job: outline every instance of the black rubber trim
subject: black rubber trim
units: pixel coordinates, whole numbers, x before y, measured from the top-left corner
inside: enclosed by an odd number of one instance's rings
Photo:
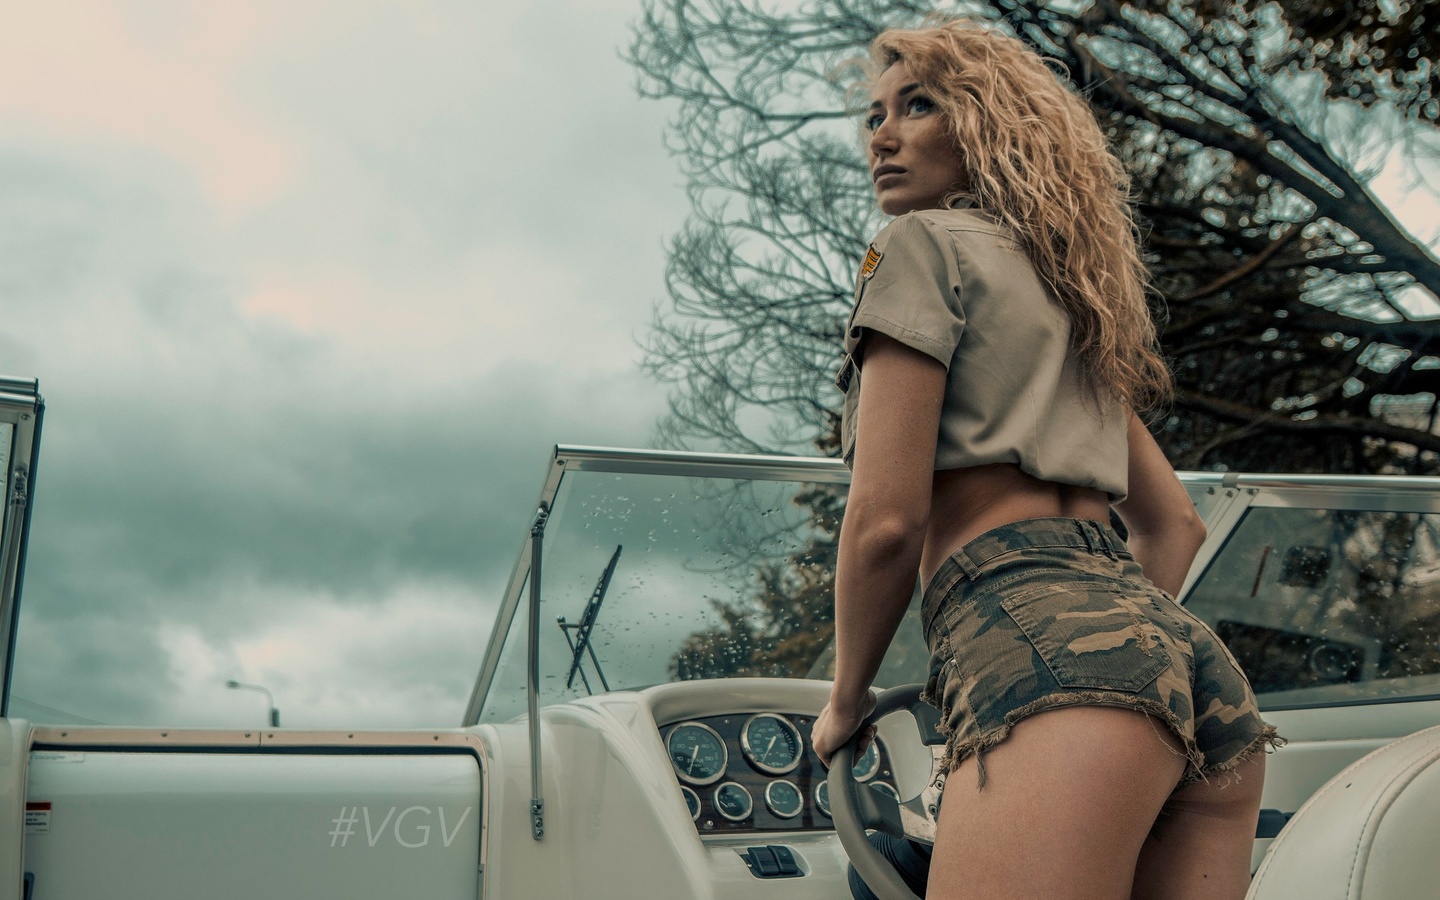
[[[1293,817],[1294,813],[1288,813],[1275,809],[1260,809],[1256,830],[1256,839],[1263,839],[1273,838],[1277,836],[1289,820]]]

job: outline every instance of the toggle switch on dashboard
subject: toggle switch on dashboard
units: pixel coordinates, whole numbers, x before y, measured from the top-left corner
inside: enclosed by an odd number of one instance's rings
[[[797,877],[804,874],[800,869],[793,851],[788,847],[780,845],[767,845],[747,848],[745,852],[739,854],[756,877],[767,878]]]

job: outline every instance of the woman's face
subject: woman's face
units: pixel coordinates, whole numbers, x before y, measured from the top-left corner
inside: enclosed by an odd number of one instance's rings
[[[914,78],[903,61],[888,68],[876,83],[864,125],[870,137],[867,149],[868,164],[877,201],[883,212],[897,216],[913,210],[940,208],[946,195],[965,187],[965,173],[943,118],[929,91]]]

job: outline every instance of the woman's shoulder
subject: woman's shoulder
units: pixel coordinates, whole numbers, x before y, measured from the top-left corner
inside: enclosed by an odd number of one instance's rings
[[[945,234],[957,235],[967,233],[987,235],[1013,242],[1013,237],[1009,229],[991,213],[978,207],[969,206],[961,208],[917,210],[905,213],[892,220],[881,229],[876,239],[877,244],[883,239],[891,240],[920,237],[928,231],[931,241]]]
[[[871,245],[873,253],[882,254],[891,250],[927,256],[937,254],[965,257],[988,257],[995,252],[1013,252],[1021,250],[1011,231],[991,214],[976,207],[959,209],[940,209],[912,211],[897,217],[885,225],[876,236]]]

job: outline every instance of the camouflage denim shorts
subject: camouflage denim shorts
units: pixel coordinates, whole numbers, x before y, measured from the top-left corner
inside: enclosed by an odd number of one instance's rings
[[[1262,721],[1248,679],[1211,629],[1147,580],[1120,537],[1109,526],[1085,519],[1043,518],[1012,523],[986,532],[946,559],[925,591],[922,618],[932,663],[924,698],[941,711],[941,728],[946,734],[949,769],[1003,741],[1016,721],[1046,710],[1075,705],[1117,706],[1142,711],[1165,723],[1183,745],[1189,758],[1182,785],[1231,770],[1257,749],[1281,743],[1273,728]],[[982,760],[978,777],[983,787],[985,775]]]

